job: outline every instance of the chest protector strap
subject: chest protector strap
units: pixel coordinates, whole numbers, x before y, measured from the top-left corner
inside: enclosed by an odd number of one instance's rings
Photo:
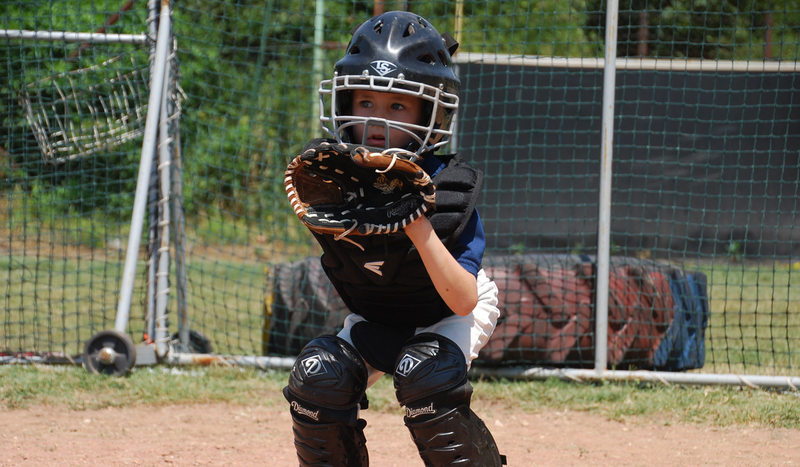
[[[483,180],[483,173],[464,163],[458,158],[451,156],[443,156],[448,162],[448,166],[432,179],[436,187],[436,210],[430,219],[435,231],[445,243],[452,242],[459,238],[477,204],[478,196]],[[450,232],[447,237],[443,237],[440,233]]]

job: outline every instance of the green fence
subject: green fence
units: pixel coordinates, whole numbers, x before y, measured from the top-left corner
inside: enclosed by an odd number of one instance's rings
[[[479,209],[487,232],[487,268],[535,264],[540,274],[589,266],[581,282],[592,294],[597,251],[601,148],[605,1],[583,1],[252,1],[182,0],[172,2],[181,110],[179,144],[181,159],[172,172],[183,184],[173,195],[181,205],[185,234],[172,240],[172,258],[185,257],[185,280],[170,279],[169,334],[177,333],[182,311],[191,329],[206,336],[214,354],[293,356],[288,348],[275,345],[297,336],[335,330],[336,320],[314,315],[320,304],[280,301],[279,276],[314,282],[302,264],[320,251],[289,208],[282,182],[286,164],[310,137],[320,137],[317,83],[330,75],[354,27],[380,10],[412,8],[462,43],[455,59],[463,86],[457,136],[451,146],[487,174]],[[648,273],[659,273],[665,287],[682,288],[688,276],[705,278],[708,316],[702,324],[702,372],[795,375],[800,353],[800,119],[800,2],[655,0],[619,3],[610,238],[612,260],[639,285]],[[87,338],[114,323],[141,151],[152,41],[129,43],[21,39],[5,35],[0,41],[0,113],[3,130],[0,147],[0,352],[8,359],[28,355],[80,355]],[[4,1],[1,29],[156,35],[146,1],[88,0]],[[492,365],[587,367],[593,363],[591,327],[583,327],[561,359],[526,350],[527,340],[507,338]],[[138,343],[146,332],[148,239],[155,227],[151,217],[144,233],[128,329]],[[647,367],[650,357],[611,361],[620,366]],[[531,284],[531,275],[519,274],[500,285]],[[583,321],[594,323],[591,303]],[[510,332],[506,316],[497,333]],[[671,320],[680,307],[669,302]],[[540,332],[523,327],[519,334]]]

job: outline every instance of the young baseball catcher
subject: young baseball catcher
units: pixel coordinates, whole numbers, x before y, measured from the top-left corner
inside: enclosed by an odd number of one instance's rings
[[[320,83],[321,122],[332,138],[312,140],[287,167],[285,185],[292,207],[323,248],[322,266],[350,311],[338,335],[324,335],[311,340],[299,354],[283,393],[290,404],[296,450],[301,465],[368,466],[368,454],[359,409],[366,409],[366,389],[385,373],[393,375],[397,399],[406,409],[405,422],[426,466],[460,465],[497,466],[505,463],[487,427],[470,408],[472,389],[467,377],[468,367],[492,334],[499,314],[496,287],[480,268],[485,246],[484,230],[475,207],[483,175],[454,155],[434,154],[452,137],[460,83],[453,70],[451,57],[458,45],[448,35],[442,36],[427,20],[410,12],[389,12],[368,20],[356,29],[342,59],[336,63],[333,78]]]

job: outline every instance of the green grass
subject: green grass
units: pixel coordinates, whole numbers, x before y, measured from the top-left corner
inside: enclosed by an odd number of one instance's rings
[[[81,367],[42,365],[0,365],[0,398],[6,408],[25,408],[38,405],[43,405],[81,410],[138,405],[158,405],[188,403],[227,402],[242,404],[269,404],[271,399],[263,394],[280,391],[283,377],[272,371],[255,371],[214,367],[173,371],[164,367],[136,367],[128,377],[112,377],[90,374]]]
[[[475,389],[473,399],[477,403],[491,403],[531,412],[550,410],[582,411],[615,420],[635,419],[663,424],[692,423],[719,426],[749,426],[800,429],[800,394],[724,386],[669,386],[661,384],[614,383],[577,383],[551,379],[544,381],[477,380],[473,382]],[[282,406],[285,402],[280,392],[289,377],[287,371],[261,370],[233,367],[138,367],[127,377],[122,378],[93,375],[77,366],[2,365],[0,369],[0,406],[8,409],[44,406],[82,410],[112,407],[151,406],[180,404],[231,403],[252,406]],[[385,412],[399,411],[394,395],[391,378],[384,377],[369,390],[370,410]]]
[[[667,424],[677,422],[710,424],[719,426],[744,425],[795,428],[800,428],[800,405],[797,393],[781,392],[726,386],[685,386],[627,382],[577,383],[552,379],[542,382],[511,381],[495,382],[480,382],[476,384],[475,399],[497,399],[525,410],[556,409],[561,410],[574,410],[603,415],[607,418],[620,421],[634,417],[646,418]]]

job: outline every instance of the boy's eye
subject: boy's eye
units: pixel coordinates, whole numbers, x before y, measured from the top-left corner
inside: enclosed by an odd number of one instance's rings
[[[374,105],[373,104],[371,101],[365,100],[361,100],[363,101],[359,101],[359,106],[363,108],[370,108]]]
[[[405,109],[405,105],[399,103],[395,103],[391,105],[392,109],[397,111],[401,111]]]

